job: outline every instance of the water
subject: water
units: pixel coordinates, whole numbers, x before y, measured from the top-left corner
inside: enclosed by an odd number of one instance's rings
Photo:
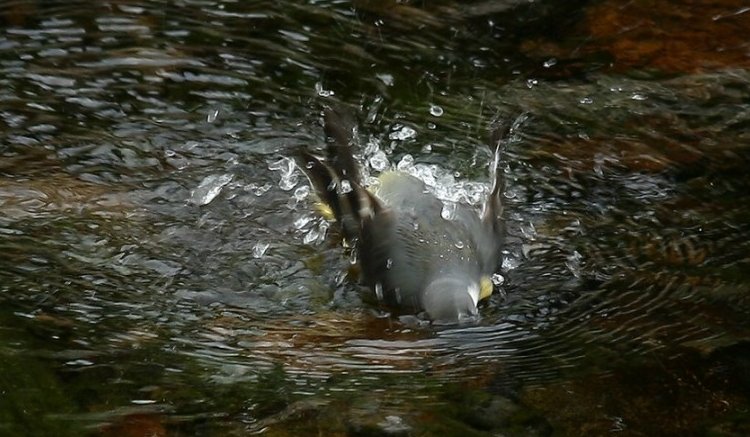
[[[748,434],[750,351],[748,145],[750,78],[747,44],[750,14],[742,1],[645,3],[536,1],[422,3],[314,1],[305,2],[155,1],[96,3],[28,0],[0,4],[0,387],[0,435],[289,435],[332,434],[457,435]],[[356,272],[334,229],[315,214],[306,181],[289,159],[301,147],[322,148],[319,107],[328,98],[356,107],[367,177],[398,166],[425,179],[434,192],[448,201],[478,202],[487,193],[491,150],[484,145],[491,123],[516,123],[503,160],[508,238],[495,294],[481,308],[481,321],[464,327],[431,327],[414,318],[388,316],[354,280]]]

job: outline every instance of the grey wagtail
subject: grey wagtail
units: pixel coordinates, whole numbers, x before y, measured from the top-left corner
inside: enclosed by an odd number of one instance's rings
[[[491,190],[481,209],[459,202],[450,218],[443,218],[444,203],[430,192],[424,182],[409,174],[399,171],[382,172],[373,187],[365,187],[354,154],[357,138],[355,126],[349,115],[338,108],[326,108],[324,112],[327,158],[318,157],[305,150],[300,151],[296,158],[297,165],[307,176],[319,199],[318,210],[338,223],[345,239],[355,249],[363,280],[386,306],[400,313],[424,313],[434,322],[451,323],[478,319],[477,303],[491,295],[493,288],[491,277],[499,266],[504,237],[502,196],[505,184],[499,162],[505,131],[496,129],[492,136],[494,154],[491,166]]]

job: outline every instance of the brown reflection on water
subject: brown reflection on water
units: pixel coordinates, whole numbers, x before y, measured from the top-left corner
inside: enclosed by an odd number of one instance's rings
[[[18,219],[41,216],[53,213],[66,212],[74,213],[91,212],[101,216],[121,215],[126,213],[134,206],[124,199],[125,195],[112,187],[89,183],[61,173],[42,176],[35,176],[31,178],[0,178],[0,205],[3,209],[2,216]]]
[[[726,412],[746,410],[747,402],[740,380],[732,373],[747,365],[746,360],[732,356],[741,356],[747,349],[747,344],[741,344],[704,356],[690,351],[639,364],[631,362],[624,366],[615,364],[613,371],[599,378],[586,376],[540,387],[532,387],[521,395],[523,401],[542,411],[555,429],[566,429],[566,435],[691,435],[701,428],[709,435],[747,435],[747,425],[727,419]]]
[[[629,2],[605,1],[590,8],[587,13],[586,25],[593,40],[587,50],[607,50],[615,59],[615,69],[638,67],[655,68],[665,72],[696,72],[731,67],[745,68],[750,66],[748,31],[750,27],[750,8],[745,0],[685,0],[655,1],[639,0]]]
[[[750,8],[744,0],[677,0],[661,1],[639,0],[625,2],[615,1],[594,2],[587,10],[578,32],[578,37],[562,43],[544,39],[533,39],[525,41],[520,49],[533,57],[556,57],[560,59],[574,59],[582,56],[603,55],[601,62],[614,71],[625,71],[635,68],[655,69],[665,73],[696,73],[728,68],[746,68],[750,66],[750,40],[747,33],[750,28]]]

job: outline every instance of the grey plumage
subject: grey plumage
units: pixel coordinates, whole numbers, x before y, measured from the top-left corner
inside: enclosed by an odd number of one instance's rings
[[[502,221],[504,178],[498,162],[503,142],[499,129],[493,138],[495,153],[492,165],[492,190],[481,211],[460,202],[449,220],[442,217],[444,204],[430,192],[422,181],[406,173],[391,170],[380,175],[377,187],[371,193],[362,184],[361,175],[353,153],[357,130],[341,110],[325,109],[324,114],[328,159],[324,160],[306,151],[301,151],[297,158],[298,165],[307,175],[319,198],[330,207],[346,239],[356,247],[365,283],[371,287],[383,303],[400,313],[426,312],[430,319],[441,322],[453,322],[477,316],[477,302],[491,293],[490,277],[498,267],[504,232]]]

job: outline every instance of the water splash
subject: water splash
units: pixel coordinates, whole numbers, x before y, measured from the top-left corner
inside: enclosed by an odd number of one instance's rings
[[[396,165],[397,170],[404,172],[410,173],[413,169],[414,165],[414,159],[412,155],[406,153],[402,158]]]
[[[302,185],[296,188],[293,194],[293,198],[298,202],[299,202],[305,199],[309,196],[310,192],[310,187],[307,185]]]
[[[394,79],[393,75],[385,73],[381,74],[376,74],[375,76],[384,84],[389,87],[394,85]]]
[[[299,181],[299,176],[296,170],[296,166],[294,160],[288,157],[284,157],[277,161],[270,163],[268,167],[271,170],[280,172],[280,176],[279,187],[285,191],[289,191],[297,185]]]
[[[505,280],[504,276],[498,273],[496,273],[491,276],[491,281],[495,287],[499,287],[503,285],[505,281]]]
[[[582,255],[578,251],[574,251],[573,253],[566,258],[566,266],[570,271],[576,278],[581,278],[581,265]]]
[[[417,136],[417,132],[412,128],[408,126],[397,126],[395,130],[389,134],[389,139],[402,141],[414,138]]]
[[[369,164],[372,169],[380,172],[384,171],[389,168],[390,164],[386,154],[381,150],[379,150],[369,158]]]
[[[334,95],[334,91],[330,90],[327,90],[323,88],[323,84],[320,82],[316,82],[315,85],[315,91],[318,96],[323,97],[330,97]]]
[[[443,202],[443,206],[441,212],[441,217],[446,220],[454,220],[456,215],[457,205],[455,202],[446,201],[448,202]]]
[[[384,295],[383,288],[382,284],[378,282],[378,283],[375,284],[375,293],[378,300],[382,302],[384,299]]]
[[[212,109],[207,116],[207,122],[209,123],[213,123],[217,118],[219,114],[220,110],[218,109]]]
[[[319,220],[312,228],[307,231],[303,238],[303,242],[306,244],[320,243],[321,241],[325,239],[326,233],[328,229],[328,223],[323,220]]]
[[[206,205],[213,201],[220,193],[224,186],[230,183],[234,176],[230,174],[222,174],[220,175],[210,175],[204,178],[198,186],[191,192],[190,203],[201,206]]]
[[[270,244],[266,242],[259,242],[254,245],[252,249],[252,253],[253,257],[257,259],[263,257],[270,246]]]

